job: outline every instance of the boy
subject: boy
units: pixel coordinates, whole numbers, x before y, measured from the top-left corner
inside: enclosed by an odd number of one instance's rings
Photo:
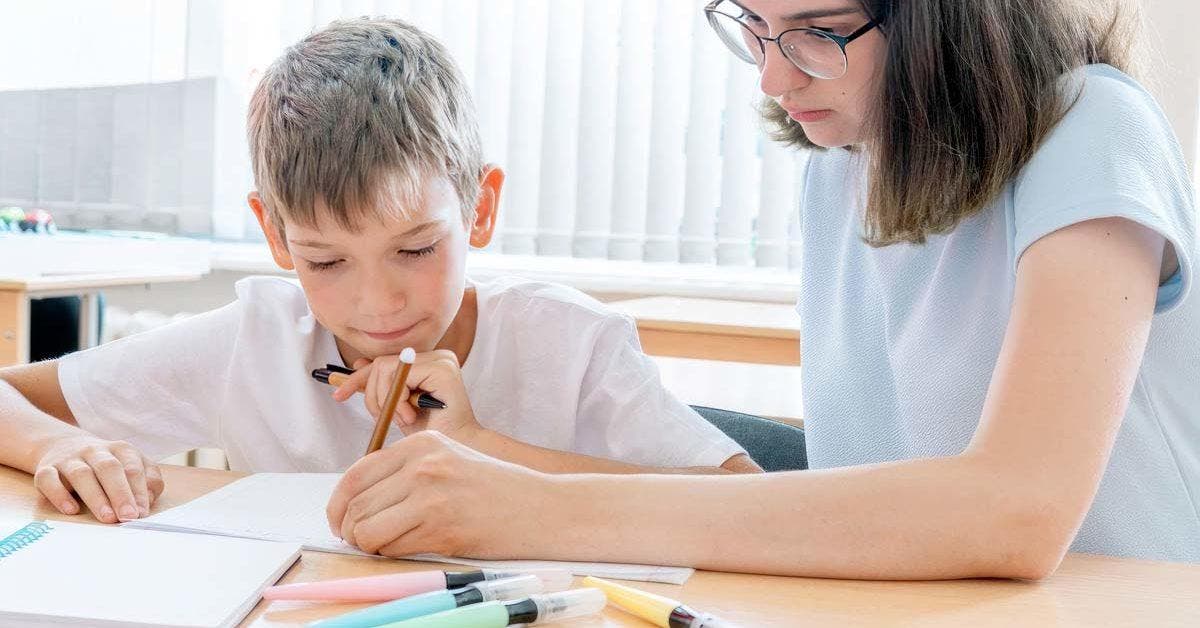
[[[464,263],[469,246],[483,247],[491,238],[504,174],[483,162],[469,94],[443,47],[426,35],[399,21],[361,19],[332,25],[292,47],[267,70],[251,101],[248,127],[257,190],[248,199],[278,265],[298,275],[300,287],[282,278],[250,278],[237,283],[237,302],[187,320],[54,361],[0,370],[0,429],[11,436],[0,444],[0,463],[33,472],[38,489],[64,514],[80,511],[72,490],[105,523],[145,516],[163,484],[152,460],[193,447],[221,446],[237,471],[342,471],[360,458],[401,349],[412,346],[420,353],[407,384],[438,396],[448,407],[419,416],[406,405],[397,413],[403,432],[433,429],[487,454],[546,472],[753,471],[758,469],[737,445],[662,389],[651,361],[641,353],[634,325],[578,292],[563,287],[512,280],[468,285]],[[309,370],[328,363],[350,364],[361,371],[335,392],[309,379]],[[357,390],[365,391],[365,403],[346,403]]]

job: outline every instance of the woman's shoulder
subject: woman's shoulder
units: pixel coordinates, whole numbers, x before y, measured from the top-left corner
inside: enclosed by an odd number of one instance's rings
[[[1174,135],[1170,123],[1156,99],[1143,84],[1115,67],[1104,64],[1096,64],[1082,67],[1065,76],[1062,83],[1069,107],[1054,132],[1058,134],[1069,131],[1079,131],[1094,134],[1107,130],[1127,132],[1133,130],[1163,134],[1174,141]]]
[[[1064,183],[1081,183],[1083,192],[1088,185],[1107,181],[1118,174],[1137,182],[1141,174],[1152,180],[1187,178],[1182,151],[1171,124],[1153,96],[1137,80],[1109,65],[1090,65],[1078,69],[1063,78],[1063,89],[1069,107],[1057,125],[1047,136],[1017,181],[1018,185],[1024,180],[1046,181],[1050,188],[1061,188]]]

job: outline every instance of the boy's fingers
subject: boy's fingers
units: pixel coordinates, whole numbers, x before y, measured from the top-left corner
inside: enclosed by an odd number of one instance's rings
[[[147,516],[149,513],[150,497],[141,455],[130,448],[114,449],[114,454],[123,467],[127,482],[132,492],[139,516]]]
[[[389,393],[393,381],[397,373],[398,360],[384,364],[379,364],[378,368],[373,368],[371,379],[367,387],[368,409],[372,416],[378,417]]]
[[[351,368],[355,370],[364,368],[372,363],[371,359],[365,358],[358,358],[353,364]]]
[[[143,457],[143,467],[145,471],[147,486],[149,493],[149,500],[151,505],[154,503],[164,490],[164,483],[158,465],[148,460]]]
[[[110,503],[118,518],[122,521],[129,521],[138,518],[139,512],[133,490],[126,475],[125,465],[112,454],[106,451],[101,451],[85,455],[85,460],[93,469],[101,487],[107,495]]]
[[[418,417],[417,409],[409,402],[414,392],[405,387],[401,401],[397,404],[393,419],[399,426],[406,426],[414,424]]]
[[[409,375],[409,383],[415,388],[436,394],[444,391],[454,384],[454,380],[461,380],[461,372],[456,362],[451,359],[442,358],[432,360],[420,365],[415,365]]]
[[[340,401],[344,401],[350,398],[357,392],[364,390],[374,369],[365,367],[346,377],[346,381],[336,388],[332,394],[335,400]]]
[[[34,485],[51,503],[58,510],[64,514],[71,515],[78,514],[79,510],[78,504],[62,481],[57,468],[49,465],[38,469],[34,476]]]
[[[105,523],[115,523],[118,519],[91,467],[81,459],[74,459],[63,464],[59,469],[60,478],[64,479],[98,520]]]

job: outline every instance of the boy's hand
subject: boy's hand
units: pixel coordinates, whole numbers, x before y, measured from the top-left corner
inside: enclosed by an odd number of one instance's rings
[[[546,519],[555,514],[561,496],[554,494],[554,479],[541,473],[484,455],[435,431],[423,431],[362,458],[347,471],[335,489],[326,508],[330,532],[365,551],[393,557],[432,552],[450,556],[492,558],[534,553],[544,540],[545,530],[556,527]]]
[[[106,441],[90,435],[80,435],[55,440],[41,453],[34,475],[34,485],[62,514],[73,515],[80,511],[79,504],[72,494],[73,490],[99,521],[109,523],[133,520],[149,514],[150,507],[164,489],[159,467],[128,443],[117,441]]]
[[[470,446],[484,430],[476,420],[467,394],[456,355],[452,351],[439,350],[418,354],[409,374],[402,397],[393,418],[402,431],[407,435],[426,429],[438,431]],[[399,368],[399,356],[381,356],[373,360],[361,359],[354,364],[355,373],[332,394],[337,401],[346,401],[356,392],[363,392],[367,409],[377,419]],[[417,409],[406,401],[414,390],[426,392],[447,404],[445,409]]]

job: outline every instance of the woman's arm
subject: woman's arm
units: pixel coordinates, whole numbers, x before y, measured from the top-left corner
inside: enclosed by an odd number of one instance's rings
[[[675,564],[730,571],[864,579],[931,579],[977,577],[1041,578],[1055,571],[1090,507],[1127,406],[1148,337],[1162,259],[1163,239],[1152,231],[1120,218],[1081,223],[1047,236],[1029,248],[1020,262],[1010,322],[974,440],[960,455],[829,470],[733,477],[544,475],[481,460],[456,464],[464,454],[424,439],[394,453],[391,468],[352,467],[329,504],[330,523],[351,539],[383,552],[444,551],[458,554]],[[390,508],[382,495],[409,498],[404,509]]]
[[[599,547],[625,547],[628,556],[719,569],[836,577],[921,579],[984,576],[1041,578],[1055,571],[1091,505],[1128,403],[1147,341],[1159,278],[1163,239],[1150,230],[1119,218],[1081,223],[1047,236],[1030,247],[1020,262],[1011,316],[975,438],[958,456],[769,477],[724,479],[708,483],[702,504],[688,487],[657,479],[627,480],[623,486],[597,478],[573,480],[594,496],[577,502],[611,512],[606,525],[587,530]],[[631,496],[677,516],[673,525],[625,505]],[[704,517],[704,525],[680,525],[697,517]],[[619,530],[635,530],[640,533],[618,539]]]

